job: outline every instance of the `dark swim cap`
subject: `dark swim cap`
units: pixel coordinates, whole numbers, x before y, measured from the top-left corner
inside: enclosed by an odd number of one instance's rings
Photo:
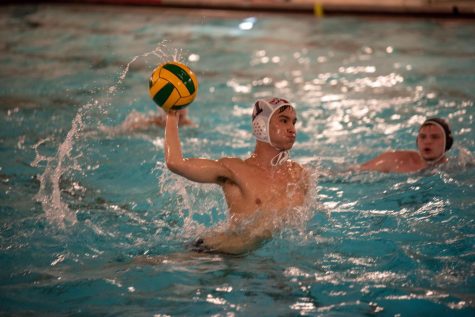
[[[445,151],[447,151],[452,147],[453,143],[453,139],[452,134],[450,128],[448,124],[444,119],[438,118],[431,118],[424,121],[419,130],[419,132],[422,127],[429,125],[435,125],[440,127],[443,129],[445,137]]]

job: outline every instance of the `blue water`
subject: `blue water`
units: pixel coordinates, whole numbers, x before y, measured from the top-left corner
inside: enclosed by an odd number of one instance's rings
[[[28,5],[2,7],[0,14],[0,213],[0,315],[115,316],[474,316],[474,237],[475,175],[474,160],[475,24],[469,21],[449,20],[330,17],[320,20],[304,15],[277,15],[149,8]],[[225,155],[247,157],[255,144],[250,132],[250,107],[260,96],[277,95],[293,101],[299,113],[298,138],[291,157],[319,176],[312,185],[311,215],[277,234],[259,249],[239,257],[190,253],[185,246],[205,230],[226,220],[226,205],[217,186],[191,183],[169,172],[163,164],[163,130],[157,126],[133,130],[125,123],[156,110],[147,94],[148,75],[157,64],[173,58],[187,63],[198,75],[200,86],[198,97],[188,110],[196,126],[181,129],[184,154],[217,158]],[[349,167],[388,149],[414,149],[418,125],[428,116],[442,116],[450,121],[456,141],[445,167],[420,173],[396,175],[346,172]],[[155,258],[155,263],[140,262],[144,254]]]

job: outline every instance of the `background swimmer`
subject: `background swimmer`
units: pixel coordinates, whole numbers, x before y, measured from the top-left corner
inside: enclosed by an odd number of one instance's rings
[[[427,120],[420,126],[416,142],[418,151],[403,150],[397,151],[388,151],[381,154],[375,158],[367,162],[360,165],[356,170],[368,170],[384,172],[389,172],[404,173],[415,172],[441,164],[446,163],[448,159],[445,154],[452,146],[453,142],[452,134],[449,126],[447,122],[440,118],[432,118]]]

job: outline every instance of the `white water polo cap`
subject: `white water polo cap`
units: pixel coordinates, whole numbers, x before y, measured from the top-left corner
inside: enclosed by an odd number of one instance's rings
[[[264,99],[259,99],[255,102],[252,115],[252,122],[253,134],[257,140],[268,143],[272,145],[270,138],[269,130],[269,126],[272,115],[280,108],[284,106],[289,106],[294,108],[287,100],[279,98],[271,97]]]

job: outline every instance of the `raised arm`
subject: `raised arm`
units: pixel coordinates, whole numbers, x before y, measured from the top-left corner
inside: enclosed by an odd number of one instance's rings
[[[199,158],[190,158],[184,159],[182,153],[178,129],[179,112],[175,111],[169,111],[167,115],[165,133],[165,158],[167,166],[171,171],[192,181],[204,183],[214,183],[221,184],[224,179],[233,177],[231,171],[218,161],[214,160]]]

